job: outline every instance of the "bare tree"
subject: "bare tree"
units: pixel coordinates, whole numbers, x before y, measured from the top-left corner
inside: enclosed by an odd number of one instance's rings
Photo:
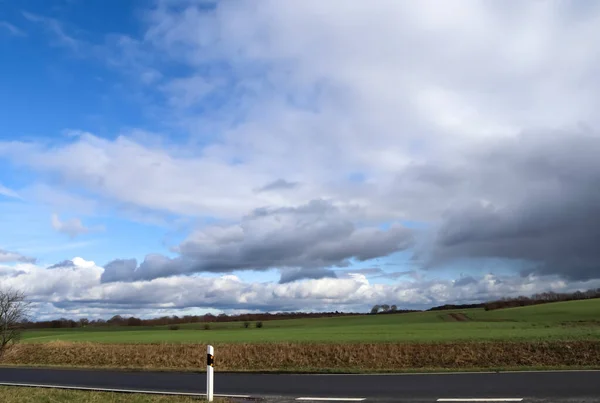
[[[29,312],[30,304],[26,299],[25,294],[19,291],[9,289],[7,290],[0,290],[0,358],[8,347],[18,341],[21,333],[23,320],[27,318]]]

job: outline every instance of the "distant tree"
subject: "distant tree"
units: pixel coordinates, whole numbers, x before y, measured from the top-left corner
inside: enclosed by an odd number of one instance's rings
[[[123,317],[119,315],[116,315],[114,316],[108,320],[107,321],[108,324],[113,325],[120,325],[124,322],[124,318]]]
[[[174,325],[169,325],[169,330],[179,330],[180,328],[180,326],[178,325],[172,324]]]
[[[250,324],[250,322],[246,321],[244,323],[244,328],[249,328]]]
[[[381,304],[381,308],[383,312],[388,312],[390,308],[391,307],[387,304],[383,304],[382,306]]]
[[[256,328],[262,328],[263,326],[263,322],[261,321],[257,321],[256,324]]]
[[[143,321],[142,320],[142,319],[134,317],[129,317],[126,322],[127,326],[141,326]]]
[[[25,294],[19,291],[9,290],[0,291],[0,358],[4,354],[7,348],[18,341],[23,327],[22,324],[29,314],[30,304],[26,299]]]
[[[204,330],[210,330],[210,326],[207,322],[204,326]]]
[[[81,318],[80,320],[79,318],[79,323],[80,327],[85,327],[89,325],[89,320],[86,318]]]
[[[381,308],[381,306],[379,305],[374,305],[372,308],[370,313],[373,314],[377,314]]]
[[[391,305],[390,310],[392,312],[396,312],[397,310],[397,306],[395,305]]]

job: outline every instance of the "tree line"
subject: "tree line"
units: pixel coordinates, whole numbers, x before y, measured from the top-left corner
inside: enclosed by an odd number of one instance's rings
[[[418,312],[418,310],[405,310],[407,309],[399,310],[397,307],[397,305],[379,304],[373,306],[370,312],[370,314],[380,314],[401,313]]]
[[[541,293],[537,293],[530,296],[507,297],[497,300],[480,303],[466,304],[448,304],[437,306],[427,309],[427,311],[437,311],[463,309],[484,308],[486,311],[506,308],[527,306],[554,302],[558,302],[598,298],[600,298],[600,288],[596,289],[590,289],[586,291],[577,291],[570,293],[558,293],[550,291]],[[370,314],[395,313],[419,312],[414,310],[398,310],[396,305],[378,304],[371,308]]]
[[[525,296],[519,296],[515,298],[504,298],[497,300],[484,303],[483,306],[486,311],[507,308],[535,305],[548,303],[589,299],[600,298],[600,288],[595,289],[590,289],[586,291],[578,291],[571,293],[557,293],[552,291],[534,294],[529,297]]]
[[[129,317],[116,315],[107,320],[101,319],[92,320],[85,318],[76,320],[65,318],[43,321],[35,321],[23,320],[21,324],[23,328],[29,329],[52,328],[70,328],[93,327],[120,326],[129,326],[133,327],[148,326],[148,327],[186,324],[191,323],[207,323],[230,322],[236,321],[243,322],[248,322],[302,318],[313,318],[356,315],[361,315],[358,313],[347,313],[336,311],[334,312],[311,313],[299,312],[269,313],[243,314],[233,315],[222,314],[214,315],[210,313],[204,315],[166,316],[148,319],[137,318],[133,316]]]

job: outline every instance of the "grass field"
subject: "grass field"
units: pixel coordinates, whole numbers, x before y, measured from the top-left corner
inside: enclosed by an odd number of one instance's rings
[[[450,311],[422,312],[403,314],[266,321],[263,328],[244,328],[242,322],[210,323],[211,330],[204,330],[204,323],[181,325],[180,330],[170,330],[166,327],[146,327],[137,329],[129,327],[57,329],[34,330],[23,333],[23,342],[34,343],[57,341],[108,343],[266,343],[292,342],[297,343],[349,343],[394,342],[408,343],[423,342],[578,340],[600,340],[600,299],[593,299],[488,311],[477,309]]]
[[[130,394],[68,390],[41,388],[9,387],[0,387],[0,402],[5,403],[200,403],[207,400],[200,400],[197,398],[173,396],[147,395],[143,394]],[[214,401],[218,403],[225,403],[225,400],[215,399]]]
[[[245,328],[241,322],[211,323],[211,330],[204,330],[204,323],[181,325],[181,330],[170,330],[166,327],[136,328],[121,327],[111,328],[56,329],[29,331],[24,334],[24,342],[12,347],[3,358],[2,364],[10,365],[201,371],[205,368],[205,346],[208,342],[216,347],[216,367],[220,371],[344,372],[387,372],[425,370],[476,370],[566,368],[600,368],[600,299],[540,305],[491,311],[477,309],[399,314],[272,321],[264,322],[264,328]]]

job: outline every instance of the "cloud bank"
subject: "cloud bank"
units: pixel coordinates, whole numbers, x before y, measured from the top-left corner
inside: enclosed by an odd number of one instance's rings
[[[35,304],[35,315],[40,318],[63,316],[70,317],[109,317],[116,314],[143,316],[155,316],[174,313],[180,314],[191,309],[216,312],[251,311],[325,311],[338,310],[367,312],[373,304],[393,303],[404,309],[421,308],[448,303],[479,301],[483,298],[494,298],[527,294],[548,290],[561,291],[590,288],[600,285],[599,281],[570,283],[553,276],[542,277],[534,275],[511,277],[489,274],[471,278],[466,282],[464,278],[453,280],[414,280],[392,284],[378,284],[369,280],[365,274],[355,273],[344,278],[323,278],[280,284],[268,282],[249,282],[240,280],[237,276],[229,274],[211,278],[195,276],[180,276],[128,283],[103,283],[101,279],[104,269],[89,261],[75,257],[70,264],[62,264],[50,270],[30,263],[20,263],[15,266],[0,266],[4,286],[24,290]]]

